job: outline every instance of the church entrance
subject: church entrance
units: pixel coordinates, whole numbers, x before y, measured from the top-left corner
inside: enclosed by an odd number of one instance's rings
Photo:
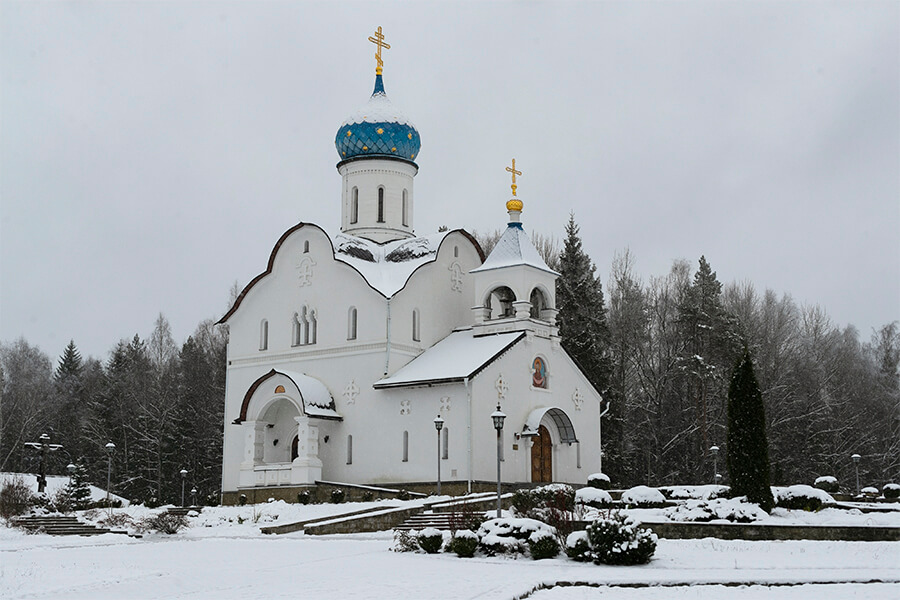
[[[298,451],[299,437],[295,435],[293,438],[291,445],[291,461],[297,458],[299,454]]]
[[[538,430],[538,435],[532,437],[531,459],[532,473],[532,482],[548,483],[552,481],[552,443],[550,434],[546,427],[541,425]]]

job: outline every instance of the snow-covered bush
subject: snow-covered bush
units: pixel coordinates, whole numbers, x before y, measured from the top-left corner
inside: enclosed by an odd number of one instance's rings
[[[876,498],[880,495],[879,491],[876,487],[872,486],[868,486],[861,489],[860,492],[861,495],[866,498]]]
[[[588,562],[593,560],[590,547],[587,530],[582,530],[573,532],[567,536],[565,550],[567,556],[572,559],[579,562]]]
[[[240,506],[244,506],[246,505],[248,500],[246,494],[240,494],[238,500],[239,507]]]
[[[706,485],[686,486],[667,486],[658,488],[665,498],[673,500],[682,500],[686,499],[699,500],[711,500],[719,498],[727,498],[731,489],[727,486],[711,484]]]
[[[746,502],[746,496],[732,499],[698,500],[688,500],[678,506],[667,509],[665,515],[669,520],[687,522],[708,522],[713,520],[722,519],[733,522],[746,523],[753,522],[768,516],[758,505]]]
[[[371,490],[365,490],[362,494],[360,499],[364,502],[371,502],[374,498],[374,492]]]
[[[777,507],[789,509],[797,509],[812,512],[816,512],[826,505],[831,505],[835,504],[834,499],[825,491],[806,485],[795,485],[787,487],[773,487],[772,490],[776,503]]]
[[[613,502],[609,493],[605,490],[594,487],[585,487],[576,491],[575,500],[576,504],[586,505],[596,508],[600,508],[610,506]]]
[[[345,498],[345,494],[344,489],[336,488],[331,491],[331,502],[335,504],[339,504],[343,502]]]
[[[469,558],[474,556],[479,544],[479,539],[477,535],[470,530],[465,529],[457,531],[452,538],[448,547],[448,550],[455,553],[462,558]]]
[[[567,510],[571,511],[574,507],[575,491],[571,486],[563,484],[551,484],[531,489],[520,489],[515,492],[512,499],[512,504],[518,513],[534,518],[531,511],[542,509],[553,508],[559,510]]]
[[[307,489],[298,493],[297,496],[298,503],[304,505],[308,505],[311,500],[311,494]]]
[[[526,518],[494,518],[483,523],[477,532],[482,550],[489,555],[506,554],[524,554],[527,545],[527,541],[533,532],[542,531],[555,535],[553,528],[538,520]]]
[[[560,545],[555,534],[544,530],[533,532],[528,539],[528,543],[529,549],[532,559],[537,560],[556,557],[560,551]]]
[[[451,508],[449,519],[449,524],[451,533],[461,530],[477,531],[481,524],[486,520],[484,512],[476,510],[470,502],[464,502],[460,504],[454,504]]]
[[[138,530],[145,532],[156,532],[171,535],[188,526],[188,522],[185,516],[166,512],[155,514],[144,518],[137,523]]]
[[[29,487],[21,476],[14,476],[12,477],[7,477],[0,488],[0,517],[7,519],[24,514],[35,504],[35,497],[32,493]]]
[[[666,500],[662,493],[657,489],[641,485],[629,489],[622,494],[621,501],[631,507],[648,508],[657,508],[665,505]]]
[[[820,476],[815,479],[814,483],[814,487],[830,494],[837,493],[839,490],[838,480],[832,476]]]
[[[420,531],[416,538],[417,541],[420,548],[430,555],[439,552],[443,543],[443,535],[441,531],[435,528],[428,527]]]
[[[595,473],[588,476],[587,481],[587,485],[592,488],[603,490],[609,490],[611,486],[609,477],[603,473]]]
[[[397,499],[402,501],[406,501],[410,499],[410,495],[409,491],[405,489],[401,489],[398,493],[397,495]]]
[[[417,531],[413,530],[394,530],[394,542],[391,550],[397,552],[417,552],[419,549],[419,545],[417,541]]]
[[[900,484],[893,483],[889,483],[883,486],[883,494],[886,499],[895,499],[900,498]]]
[[[648,529],[640,529],[635,521],[630,517],[616,512],[607,517],[598,519],[587,526],[587,535],[592,559],[598,564],[630,565],[643,564],[649,562],[656,549],[657,536]]]

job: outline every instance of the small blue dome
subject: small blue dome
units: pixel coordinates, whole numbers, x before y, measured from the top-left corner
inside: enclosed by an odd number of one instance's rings
[[[388,156],[412,162],[418,155],[421,144],[420,135],[414,125],[393,106],[386,96],[381,75],[376,75],[375,87],[372,95],[366,105],[347,118],[336,134],[335,145],[341,160],[365,156],[377,157]]]

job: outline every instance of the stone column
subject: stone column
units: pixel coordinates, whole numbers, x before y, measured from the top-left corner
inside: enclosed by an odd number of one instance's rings
[[[240,465],[239,484],[240,487],[247,487],[256,485],[256,479],[253,468],[264,463],[263,458],[265,433],[264,435],[266,423],[259,421],[244,421],[241,425],[243,430],[244,448],[244,453],[243,460]]]
[[[531,304],[529,301],[517,301],[512,303],[515,310],[515,317],[517,320],[526,319],[530,318]]]
[[[308,416],[303,415],[294,418],[297,424],[298,446],[298,456],[293,460],[291,468],[291,484],[312,484],[321,479],[322,463],[318,456],[318,427],[311,424]]]

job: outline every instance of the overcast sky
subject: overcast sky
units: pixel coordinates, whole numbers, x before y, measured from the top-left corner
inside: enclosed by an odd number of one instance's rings
[[[570,211],[574,211],[586,246],[606,285],[613,255],[629,247],[643,280],[667,273],[674,259],[706,257],[722,282],[747,281],[825,308],[837,325],[855,324],[866,341],[874,328],[900,318],[900,13],[898,2],[554,2],[386,3],[228,2],[1,2],[0,15],[0,341],[23,337],[56,358],[71,337],[84,354],[104,359],[119,339],[149,335],[159,311],[169,317],[177,343],[183,342],[200,320],[224,315],[232,283],[244,285],[262,270],[278,237],[298,221],[315,222],[334,232],[340,225],[340,184],[333,138],[342,121],[372,94],[375,47],[366,40],[380,24],[392,49],[385,51],[385,84],[389,97],[418,126],[422,139],[415,199],[416,232],[429,234],[442,225],[485,231],[505,226],[509,181],[505,166],[516,157],[525,227],[561,238]]]

